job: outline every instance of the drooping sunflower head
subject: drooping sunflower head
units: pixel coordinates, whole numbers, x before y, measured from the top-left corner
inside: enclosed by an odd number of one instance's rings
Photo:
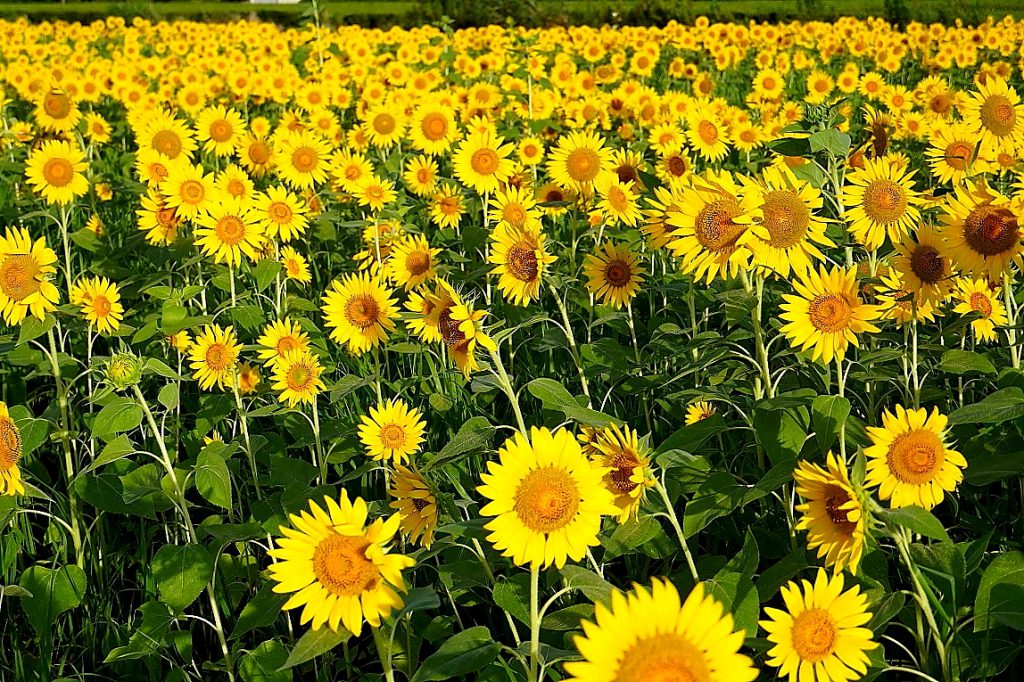
[[[401,515],[401,529],[411,542],[415,542],[428,549],[432,544],[438,520],[437,500],[431,486],[417,470],[399,464],[395,469],[395,477],[389,493],[394,499],[389,506]]]
[[[12,495],[24,494],[25,490],[18,464],[23,453],[21,432],[17,424],[11,416],[7,406],[4,402],[0,401],[0,495]]]
[[[796,493],[806,501],[795,508],[803,514],[796,528],[808,531],[808,549],[817,550],[818,557],[823,559],[826,566],[841,570],[847,567],[852,574],[856,573],[863,551],[866,525],[862,506],[849,478],[845,464],[829,451],[825,468],[802,460],[794,472]]]
[[[614,497],[614,502],[619,510],[618,521],[622,523],[637,516],[647,490],[655,485],[655,479],[650,468],[650,459],[646,447],[641,441],[637,432],[629,427],[613,424],[595,433],[588,448],[592,451],[591,458],[596,466],[608,469],[603,479],[606,487]]]
[[[687,406],[685,420],[685,425],[692,425],[704,420],[716,414],[716,409],[713,403],[705,401],[697,401]]]

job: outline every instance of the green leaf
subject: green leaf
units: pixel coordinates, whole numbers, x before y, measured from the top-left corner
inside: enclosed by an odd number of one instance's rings
[[[618,526],[612,534],[603,544],[606,550],[605,558],[610,559],[621,556],[654,539],[664,533],[656,517],[649,516],[630,520]]]
[[[165,378],[176,380],[183,378],[173,369],[162,361],[156,358],[147,358],[143,371],[147,374],[156,374]]]
[[[830,128],[812,134],[807,138],[812,152],[826,151],[834,156],[845,158],[850,148],[852,141],[851,136],[834,128]]]
[[[797,418],[796,409],[766,409],[760,406],[754,409],[753,422],[758,440],[773,464],[796,458],[801,450],[807,437],[806,424]]]
[[[890,523],[898,525],[930,538],[949,543],[951,540],[941,522],[930,512],[918,506],[914,505],[901,508],[882,511],[882,516]]]
[[[256,291],[258,292],[263,290],[273,282],[278,273],[282,272],[282,265],[278,261],[271,259],[263,259],[257,263],[253,269],[253,274],[256,281]]]
[[[293,678],[292,671],[282,668],[288,657],[288,652],[282,644],[275,640],[269,640],[262,643],[242,657],[239,663],[239,674],[244,682],[290,682]]]
[[[265,585],[245,606],[240,613],[230,637],[237,638],[256,628],[268,626],[275,622],[280,613],[282,607],[287,601],[290,595],[286,594],[279,594],[272,591],[270,585]]]
[[[816,397],[812,403],[811,410],[812,423],[820,451],[824,454],[828,452],[837,438],[841,426],[845,423],[851,412],[851,402],[844,397],[829,395]]]
[[[20,326],[18,341],[18,346],[33,340],[49,332],[55,326],[56,318],[51,314],[47,314],[43,320],[40,320],[31,315],[26,317],[22,322]]]
[[[135,447],[127,435],[121,434],[109,442],[102,450],[99,455],[85,471],[90,471],[120,459],[135,452]]]
[[[707,440],[729,428],[720,414],[716,414],[693,424],[684,426],[669,436],[656,450],[656,455],[678,450],[688,452],[696,452]],[[663,468],[668,465],[662,464]]]
[[[992,452],[972,453],[969,459],[969,465],[964,472],[966,482],[973,485],[981,486],[988,485],[994,482],[1024,475],[1024,452],[1010,452],[1000,451]]]
[[[589,426],[603,428],[619,421],[605,414],[583,406],[576,400],[560,382],[547,378],[538,378],[527,384],[528,391],[535,397],[540,399],[544,408],[562,413],[567,418]]]
[[[495,429],[486,417],[478,416],[470,419],[464,423],[456,434],[441,450],[436,456],[423,467],[424,470],[431,470],[459,459],[465,455],[478,453],[489,448]]]
[[[143,422],[143,411],[136,401],[126,398],[119,397],[112,400],[103,407],[97,415],[93,423],[92,430],[93,435],[106,441],[111,441],[118,434],[136,428]]]
[[[58,615],[79,605],[84,595],[86,587],[86,576],[83,570],[75,565],[64,566],[56,570],[40,565],[34,565],[24,571],[19,582],[20,587],[29,592],[32,596],[23,596],[20,602],[25,611],[25,615],[37,633],[49,633]]]
[[[998,623],[994,616],[999,612],[998,599],[1003,591],[994,592],[995,587],[1001,585],[1008,585],[1024,587],[1024,552],[1018,551],[1011,551],[996,556],[984,571],[976,595],[974,609],[975,618],[974,625],[974,632],[980,632],[993,627]]]
[[[232,490],[230,473],[224,459],[211,448],[204,448],[198,455],[195,471],[195,481],[197,490],[207,501],[226,509],[232,509]]]
[[[173,615],[166,605],[156,601],[144,603],[139,609],[143,615],[137,630],[131,634],[127,645],[114,648],[108,654],[103,662],[108,663],[117,661],[138,659],[156,652],[163,645],[165,637],[174,619]]]
[[[757,589],[751,579],[738,573],[720,573],[714,578],[704,582],[709,594],[714,596],[725,608],[726,612],[732,612],[737,629],[743,629],[748,636],[754,636],[757,632],[757,620],[759,613],[759,602]]]
[[[351,634],[342,627],[337,633],[323,625],[319,630],[308,629],[289,654],[281,668],[283,670],[297,666],[329,651],[350,638]]]
[[[989,612],[990,618],[999,623],[1020,631],[1024,631],[1024,585],[1000,583],[993,586],[991,593],[990,602],[993,605]]]
[[[959,408],[949,415],[949,425],[986,423],[990,424],[1003,422],[1024,416],[1024,390],[1016,386],[1011,386],[993,392],[977,403]]]
[[[231,316],[232,320],[244,329],[251,332],[259,329],[263,326],[264,320],[264,314],[262,308],[256,305],[240,305],[231,309]]]
[[[530,589],[528,576],[521,574],[516,574],[505,580],[499,580],[495,585],[493,591],[493,599],[495,604],[506,611],[522,623],[529,625],[530,621],[529,606]]]
[[[951,349],[944,353],[939,364],[939,369],[944,372],[957,375],[963,375],[973,373],[996,374],[996,370],[993,364],[984,356],[978,353],[959,349]]]
[[[591,570],[571,564],[567,564],[559,571],[567,587],[578,589],[589,599],[596,603],[609,603],[615,587]]]
[[[214,569],[214,561],[206,547],[195,544],[181,545],[165,545],[153,557],[151,562],[161,601],[169,606],[175,613],[179,613],[195,601],[213,577]]]
[[[161,388],[158,395],[158,400],[167,410],[174,410],[179,404],[179,385],[176,383],[168,383]]]
[[[487,665],[494,661],[501,649],[501,645],[494,640],[486,626],[476,626],[463,631],[446,640],[437,651],[424,660],[410,682],[433,682],[452,678],[477,672]]]

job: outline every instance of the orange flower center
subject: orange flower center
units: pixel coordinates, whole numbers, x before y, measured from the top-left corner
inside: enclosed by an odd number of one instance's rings
[[[22,443],[20,431],[14,421],[9,416],[0,416],[0,470],[6,471],[16,466],[21,457],[22,449]]]
[[[931,482],[939,472],[945,460],[944,447],[938,436],[932,431],[925,429],[915,429],[899,436],[891,443],[886,457],[887,465],[891,474],[902,483],[917,485],[921,485]]]
[[[371,295],[358,295],[350,299],[345,308],[346,319],[354,326],[362,330],[369,328],[377,322],[380,314],[380,307]]]
[[[445,137],[448,129],[448,124],[445,118],[442,114],[432,112],[425,115],[421,123],[421,130],[425,138],[433,142],[439,141]]]
[[[312,562],[314,575],[319,583],[333,595],[352,597],[374,589],[380,583],[380,573],[376,566],[366,556],[366,551],[370,545],[363,536],[345,536],[333,534],[321,540],[314,551]]]
[[[1012,134],[1016,126],[1017,118],[1015,109],[1011,101],[1005,95],[991,95],[982,104],[979,111],[979,116],[983,127],[997,137],[1004,137]]]
[[[793,647],[802,662],[817,663],[826,659],[834,652],[837,640],[838,630],[836,622],[828,611],[820,608],[813,608],[803,612],[794,618],[792,629],[792,639]]]
[[[52,118],[59,120],[68,116],[72,110],[72,103],[69,97],[64,93],[57,91],[51,91],[44,96],[42,103],[42,107],[45,113]]]
[[[601,160],[599,154],[594,150],[587,148],[578,148],[570,152],[566,158],[565,167],[567,173],[571,179],[578,183],[585,183],[593,181],[599,173],[601,168]]]
[[[741,236],[745,229],[742,225],[735,223],[732,219],[741,214],[742,210],[738,202],[732,197],[720,199],[707,204],[697,215],[694,228],[696,237],[703,247],[713,252],[723,252],[734,248],[736,240]]]
[[[905,190],[897,183],[888,179],[878,179],[873,181],[865,187],[863,198],[863,210],[875,223],[888,224],[900,220],[906,212],[908,205],[908,200]]]
[[[151,147],[171,159],[177,158],[182,151],[183,144],[179,135],[175,132],[171,130],[161,130],[154,135],[151,142]]]
[[[214,372],[221,372],[229,368],[234,363],[234,356],[230,349],[224,344],[218,342],[210,345],[205,354],[205,363],[210,370]]]
[[[810,211],[806,205],[795,192],[787,190],[777,190],[766,194],[763,207],[764,225],[770,236],[769,242],[772,246],[782,249],[790,248],[800,243],[805,236],[811,217]]]
[[[227,120],[219,119],[211,123],[209,127],[209,134],[212,140],[219,143],[227,142],[233,137],[233,127]]]
[[[319,158],[315,150],[309,147],[299,147],[292,153],[292,165],[299,173],[310,173],[318,166]]]
[[[554,466],[548,466],[530,471],[519,484],[514,496],[514,510],[522,523],[531,530],[538,533],[549,533],[565,527],[574,519],[580,503],[579,491],[575,481],[567,470]]]
[[[614,678],[615,682],[709,682],[713,677],[705,654],[686,638],[674,633],[660,633],[639,640],[627,650],[619,664]]]
[[[819,295],[810,302],[808,311],[811,324],[817,329],[826,333],[835,333],[847,329],[852,316],[851,306],[845,297],[836,294],[828,293]]]
[[[65,158],[51,158],[44,164],[42,172],[44,178],[49,185],[56,187],[63,187],[68,185],[74,178],[74,169],[70,161]]]
[[[244,240],[246,235],[246,231],[244,223],[238,216],[231,215],[227,215],[220,218],[217,222],[215,228],[215,232],[219,240],[229,246],[236,246]]]
[[[482,148],[474,152],[471,157],[471,166],[474,171],[481,175],[492,175],[497,171],[500,160],[497,154],[494,150],[487,148]]]
[[[990,316],[993,310],[991,302],[985,294],[978,292],[973,292],[970,297],[969,303],[972,309],[982,314],[986,318]]]
[[[414,276],[421,276],[429,270],[431,262],[429,253],[417,250],[409,253],[406,259],[406,269]]]
[[[40,268],[32,256],[27,254],[14,254],[6,257],[0,264],[0,290],[7,297],[16,302],[20,302],[40,290],[40,283],[37,278],[40,273]]]

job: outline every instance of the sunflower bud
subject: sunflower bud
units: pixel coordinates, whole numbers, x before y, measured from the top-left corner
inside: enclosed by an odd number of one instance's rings
[[[140,359],[130,353],[120,353],[112,358],[107,365],[105,378],[116,390],[124,390],[138,383],[142,374],[142,363]]]

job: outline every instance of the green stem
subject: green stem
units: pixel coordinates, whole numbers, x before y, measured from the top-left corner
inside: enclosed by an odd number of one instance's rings
[[[676,533],[679,542],[682,549],[692,576],[695,582],[700,581],[696,566],[674,508],[667,491],[662,481],[657,481],[656,486],[662,498],[666,510],[666,514]]]
[[[763,385],[764,396],[770,399],[775,395],[772,384],[770,367],[762,324],[764,289],[765,277],[759,272],[755,277],[756,306],[752,313],[752,319],[755,338],[757,363],[760,371],[760,381]]]
[[[896,545],[903,560],[909,571],[914,589],[918,599],[918,608],[923,615],[932,633],[937,655],[939,656],[942,678],[948,682],[951,680],[949,673],[944,642],[929,601],[927,593],[916,565],[910,557],[906,539],[898,528],[892,535]]]
[[[519,430],[525,436],[529,435],[527,431],[517,396],[502,362],[500,356],[500,350],[489,351],[494,364],[501,387],[509,399],[516,417]]]
[[[236,406],[239,417],[239,421],[243,435],[247,457],[252,471],[255,488],[258,499],[262,500],[262,494],[259,482],[259,476],[249,434],[247,418],[242,402],[238,386],[237,376],[233,382],[233,391],[235,398]]]
[[[567,309],[553,284],[549,280],[548,285],[550,290],[562,317],[566,337],[569,344],[572,357],[577,369],[583,392],[588,402],[588,407],[592,406],[588,382],[580,360],[580,356],[568,314]],[[633,341],[634,349],[636,349],[636,343],[635,332],[633,332],[632,317],[630,317],[630,329],[633,334]],[[637,361],[639,364],[639,355],[637,350]]]
[[[76,563],[80,568],[84,567],[84,550],[82,543],[80,525],[78,515],[78,500],[73,488],[75,473],[70,434],[70,420],[67,389],[64,384],[59,365],[55,336],[52,326],[48,331],[49,349],[49,357],[55,382],[60,414],[60,437],[64,451],[71,532],[71,536]]]
[[[531,576],[530,599],[530,611],[531,633],[529,663],[529,682],[539,682],[539,640],[541,627],[539,613],[539,568],[538,564],[532,564],[530,571]]]

